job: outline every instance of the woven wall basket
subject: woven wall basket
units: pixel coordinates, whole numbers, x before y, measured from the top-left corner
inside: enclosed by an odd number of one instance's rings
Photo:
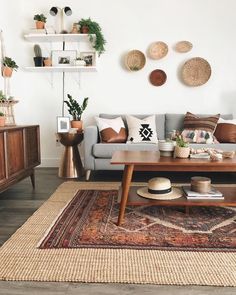
[[[152,43],[149,48],[148,53],[149,57],[153,59],[160,59],[166,56],[168,52],[168,45],[165,43],[161,41],[157,41],[159,42]]]
[[[184,53],[189,52],[192,48],[193,46],[191,42],[187,41],[182,41],[178,42],[175,46],[175,50],[180,53]]]
[[[125,60],[125,65],[128,70],[133,71],[137,71],[141,70],[144,67],[146,63],[146,59],[145,54],[138,50],[133,50],[127,53]]]
[[[199,86],[205,84],[209,79],[211,75],[211,67],[209,63],[204,59],[199,57],[195,57],[187,61],[183,66],[181,71],[182,77],[183,82],[187,85],[190,86]]]

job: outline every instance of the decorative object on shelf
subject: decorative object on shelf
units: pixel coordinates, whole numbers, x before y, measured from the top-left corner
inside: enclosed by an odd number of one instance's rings
[[[35,67],[42,67],[43,65],[44,58],[42,56],[42,52],[41,47],[37,44],[35,44],[34,47],[34,51],[35,55],[34,60]]]
[[[79,57],[78,56],[75,60],[74,65],[77,66],[86,66],[86,62],[83,58]]]
[[[76,50],[56,50],[52,51],[52,65],[55,66],[73,66],[76,58],[77,53]]]
[[[2,61],[3,66],[2,71],[3,78],[4,77],[10,78],[12,75],[13,70],[17,71],[18,67],[18,66],[14,60],[13,60],[9,57],[5,56]]]
[[[166,74],[163,70],[157,69],[153,71],[152,71],[149,77],[149,79],[152,85],[156,86],[160,86],[164,84],[165,83],[167,79],[167,75]]]
[[[4,113],[0,111],[0,127],[4,127],[5,125],[5,118]]]
[[[148,51],[148,54],[151,59],[153,59],[157,60],[162,58],[166,56],[168,52],[168,45],[165,43],[161,41],[159,41],[151,44]]]
[[[211,179],[206,177],[196,176],[195,177],[191,177],[191,191],[193,191],[204,194],[205,193],[209,193],[211,190]]]
[[[125,64],[126,68],[130,70],[131,71],[138,71],[142,69],[145,65],[146,63],[146,58],[144,54],[144,53],[139,50],[132,50],[130,51],[129,51],[125,58]]]
[[[80,58],[81,58],[85,61],[85,65],[88,66],[94,66],[95,64],[95,52],[81,52],[80,54]]]
[[[190,148],[188,142],[184,141],[184,140],[182,136],[183,135],[178,135],[176,138],[176,145],[174,151],[174,158],[188,158],[190,154]]]
[[[56,14],[57,16],[59,9],[61,13],[60,14],[61,25],[61,29],[60,33],[67,33],[67,32],[64,28],[64,14],[68,16],[72,15],[72,11],[70,7],[66,6],[62,8],[58,7],[51,7],[50,11],[49,12],[52,16],[56,16]]]
[[[209,79],[211,75],[211,67],[209,63],[204,59],[200,57],[190,58],[187,62],[186,61],[182,68],[182,79],[185,84],[189,86],[200,86],[206,83]]]
[[[73,34],[78,34],[79,32],[79,27],[78,23],[73,23],[72,29],[70,33]]]
[[[71,127],[73,128],[77,128],[80,132],[83,128],[81,118],[82,115],[87,106],[88,102],[88,97],[84,98],[84,99],[81,105],[74,99],[72,97],[70,94],[67,94],[68,100],[63,102],[67,105],[69,114],[71,115],[73,119],[71,122]]]
[[[81,33],[84,33],[89,35],[89,39],[92,44],[93,48],[98,52],[98,56],[105,52],[105,47],[106,41],[102,32],[102,30],[100,26],[97,22],[91,20],[91,18],[87,18],[89,19],[81,19],[78,23],[78,24],[80,27]],[[97,35],[95,39],[93,35]]]
[[[187,41],[179,41],[175,46],[175,51],[180,53],[184,53],[189,52],[192,48],[193,46],[191,42]]]
[[[57,132],[60,133],[64,133],[69,132],[70,126],[70,118],[65,116],[58,116],[57,119]]]
[[[52,65],[52,60],[49,56],[48,58],[44,58],[43,63],[44,61],[44,66],[47,67],[53,66]]]
[[[43,29],[45,28],[45,24],[47,19],[44,14],[36,14],[35,16],[34,14],[34,19],[36,22],[36,29]]]

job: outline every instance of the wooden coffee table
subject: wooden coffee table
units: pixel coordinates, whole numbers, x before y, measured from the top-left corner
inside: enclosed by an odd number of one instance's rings
[[[140,197],[136,194],[137,187],[130,188],[133,172],[134,171],[162,171],[205,172],[236,172],[236,156],[232,159],[226,159],[219,161],[213,161],[206,159],[183,159],[167,157],[160,157],[159,152],[143,151],[118,151],[113,154],[111,161],[111,164],[118,165],[125,164],[121,187],[121,200],[118,220],[117,225],[121,225],[124,216],[126,205],[153,205],[176,206],[236,206],[236,187],[216,187],[224,194],[224,200],[201,200],[193,201],[183,197],[173,200],[151,200]]]

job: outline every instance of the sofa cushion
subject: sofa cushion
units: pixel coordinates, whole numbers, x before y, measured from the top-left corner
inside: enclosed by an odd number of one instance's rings
[[[118,144],[113,143],[109,144],[103,143],[98,143],[93,146],[93,153],[94,157],[103,158],[111,158],[114,152],[117,151],[125,150],[132,151],[158,151],[158,145],[156,144],[148,144],[142,143],[132,144],[134,143]]]
[[[232,120],[225,120],[221,118],[220,119],[214,134],[219,142],[224,143],[236,143],[236,119]]]
[[[217,124],[218,121],[220,117],[220,114],[208,116],[206,117],[200,117],[196,115],[189,112],[187,112],[184,118],[184,129],[193,130],[202,130],[209,131],[213,133],[215,131]]]
[[[165,139],[165,114],[155,114],[156,120],[156,132],[157,130],[158,139]],[[110,119],[115,118],[119,116],[121,116],[123,120],[126,127],[127,129],[127,125],[126,116],[125,114],[101,114],[98,116],[102,118],[106,118]],[[147,114],[142,115],[138,114],[140,115],[133,115],[136,117],[140,119],[143,119],[151,115],[149,114],[145,115]]]

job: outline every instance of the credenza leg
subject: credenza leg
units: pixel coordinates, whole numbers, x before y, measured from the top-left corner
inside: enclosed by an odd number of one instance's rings
[[[30,177],[33,189],[35,189],[35,172],[33,169],[33,171],[30,175]]]

